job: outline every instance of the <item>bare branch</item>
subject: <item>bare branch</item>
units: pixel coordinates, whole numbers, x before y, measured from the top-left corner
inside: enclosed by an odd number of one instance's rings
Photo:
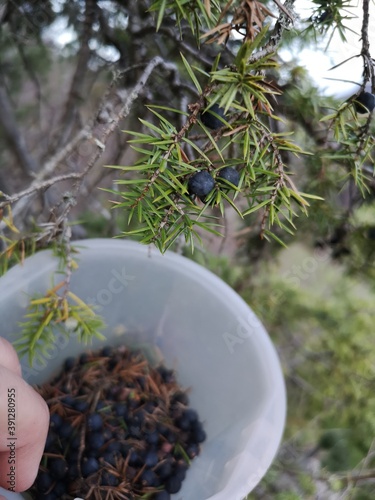
[[[375,79],[374,64],[370,52],[370,45],[368,33],[369,25],[369,0],[363,0],[363,16],[361,32],[362,46],[361,55],[363,59],[364,67],[364,86],[371,79],[372,92],[375,92]]]
[[[289,30],[293,23],[293,9],[295,0],[286,0],[282,7],[288,12],[288,16],[282,11],[276,23],[269,40],[263,48],[257,52],[250,58],[250,62],[254,62],[276,51],[277,48],[281,41],[284,30]]]
[[[75,138],[50,159],[37,174],[35,179],[27,189],[20,193],[10,196],[3,194],[6,199],[6,202],[2,202],[1,206],[18,201],[13,210],[13,216],[16,217],[27,207],[30,201],[29,197],[33,194],[47,188],[43,180],[56,169],[56,168],[75,148],[81,141],[82,139],[90,136],[90,131],[88,128],[84,128],[74,137]],[[0,221],[0,231],[5,228],[5,224]],[[50,186],[54,184],[51,182]]]
[[[333,478],[337,479],[341,481],[346,481],[347,483],[360,481],[362,480],[375,479],[375,469],[367,471],[363,471],[362,473],[351,473],[353,472],[338,473],[333,475]],[[321,479],[325,479],[323,476]],[[332,481],[332,476],[330,478]]]
[[[294,17],[293,11],[289,11],[286,4],[288,3],[286,1],[284,6],[280,1],[281,0],[273,0],[273,1],[284,14],[288,17],[289,17],[293,23],[295,15]]]
[[[147,83],[149,78],[156,67],[161,66],[168,70],[175,70],[175,66],[164,61],[161,57],[157,56],[149,62],[137,83],[127,97],[123,105],[117,114],[112,120],[99,139],[93,136],[93,130],[94,123],[86,127],[76,134],[75,138],[51,158],[43,167],[37,175],[36,179],[32,183],[29,188],[20,193],[10,196],[3,194],[5,200],[0,205],[0,207],[15,202],[17,202],[12,212],[15,219],[24,209],[28,205],[30,196],[46,188],[51,186],[56,182],[69,179],[78,179],[74,187],[75,194],[77,194],[80,188],[82,180],[95,164],[105,151],[105,146],[110,136],[118,127],[120,121],[128,115],[134,102]],[[96,146],[96,148],[83,171],[79,173],[73,173],[59,176],[44,182],[43,179],[53,172],[57,166],[71,153],[83,138],[90,138]],[[71,204],[66,204],[63,214],[65,218],[71,207]],[[5,223],[0,221],[0,230],[5,229]]]
[[[168,63],[158,56],[150,61],[137,83],[126,99],[124,104],[115,117],[104,131],[100,139],[94,138],[93,139],[96,146],[96,150],[91,157],[82,173],[81,178],[85,176],[88,171],[93,167],[96,162],[102,155],[109,137],[117,128],[122,119],[129,115],[131,107],[134,102],[138,97],[140,93],[143,89],[152,73],[157,66],[161,65],[169,69]]]
[[[73,172],[73,173],[66,174],[59,176],[54,177],[46,181],[42,182],[34,183],[28,188],[12,196],[7,195],[3,193],[2,195],[6,201],[0,202],[0,209],[21,199],[39,191],[46,189],[55,184],[59,182],[71,179],[78,179],[82,177],[82,174]]]
[[[48,160],[36,176],[36,183],[41,181],[54,171],[59,164],[67,157],[72,153],[77,146],[83,139],[91,137],[91,128],[88,126],[78,132],[72,140],[64,147]]]

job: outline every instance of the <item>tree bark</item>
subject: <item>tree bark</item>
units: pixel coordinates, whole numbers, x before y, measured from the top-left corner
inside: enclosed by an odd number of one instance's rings
[[[0,124],[9,147],[12,152],[17,159],[20,167],[27,176],[31,176],[37,169],[35,159],[30,154],[27,149],[25,141],[18,126],[13,108],[6,89],[3,83],[0,80],[0,107],[1,111],[0,116]]]

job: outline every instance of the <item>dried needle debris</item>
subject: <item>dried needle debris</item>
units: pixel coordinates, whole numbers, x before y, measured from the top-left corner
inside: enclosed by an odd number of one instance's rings
[[[152,367],[140,351],[132,351],[125,347],[104,347],[100,352],[83,353],[77,358],[66,358],[62,372],[52,381],[36,388],[50,408],[50,427],[37,479],[30,491],[34,499],[58,499],[69,500],[79,497],[86,499],[141,500],[168,500],[172,494],[180,490],[191,460],[200,453],[200,445],[206,438],[206,434],[195,410],[188,407],[189,402],[187,394],[177,383],[174,372],[163,365]]]

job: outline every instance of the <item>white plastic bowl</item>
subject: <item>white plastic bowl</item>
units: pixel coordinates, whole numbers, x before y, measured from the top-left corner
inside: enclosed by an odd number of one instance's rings
[[[286,397],[284,381],[277,354],[263,326],[245,302],[218,277],[190,260],[170,252],[162,255],[157,251],[130,241],[103,239],[94,239],[75,242],[79,267],[72,275],[71,290],[86,302],[96,304],[108,327],[105,333],[108,340],[104,342],[94,341],[92,349],[108,343],[145,347],[158,346],[168,367],[176,368],[178,381],[185,387],[191,387],[190,402],[204,422],[207,435],[200,456],[193,461],[180,492],[172,497],[177,500],[242,500],[256,485],[265,474],[276,454],[284,429],[286,409]],[[61,280],[62,275],[52,273],[57,269],[57,260],[50,251],[43,251],[27,259],[23,265],[14,267],[0,279],[0,303],[1,335],[12,341],[18,338],[20,330],[18,324],[23,318],[30,295],[42,293]],[[59,334],[54,349],[45,354],[45,365],[36,364],[30,369],[26,359],[22,359],[24,377],[31,383],[42,383],[58,372],[64,359],[86,349],[74,336],[69,342]]]

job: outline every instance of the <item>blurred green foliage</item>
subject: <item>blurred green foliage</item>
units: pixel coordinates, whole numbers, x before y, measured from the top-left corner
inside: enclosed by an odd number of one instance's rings
[[[251,262],[241,264],[206,254],[194,258],[217,273],[238,291],[262,320],[275,344],[281,359],[286,379],[288,399],[288,414],[284,442],[294,450],[294,459],[286,462],[282,456],[277,459],[267,476],[249,498],[314,498],[314,483],[298,461],[313,449],[321,462],[322,477],[327,483],[335,477],[334,473],[356,472],[373,444],[375,433],[375,344],[373,338],[373,326],[375,322],[375,289],[363,283],[361,279],[345,275],[343,266],[333,262],[328,252],[313,252],[305,246],[295,245],[284,251],[272,262],[263,262],[255,273]],[[278,481],[281,474],[288,474],[291,468],[298,477],[295,481],[300,492],[276,493]],[[353,498],[370,498],[368,491],[375,492],[369,485],[356,485]],[[335,482],[343,492],[347,486],[346,482]],[[365,467],[371,469],[375,464],[374,457]]]

